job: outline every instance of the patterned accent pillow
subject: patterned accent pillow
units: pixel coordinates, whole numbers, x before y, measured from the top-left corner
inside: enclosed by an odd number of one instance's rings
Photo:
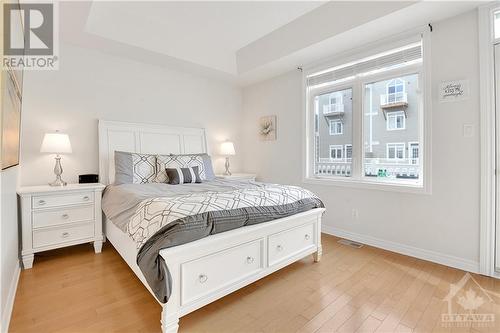
[[[163,183],[168,182],[168,176],[166,172],[166,168],[184,168],[197,166],[198,167],[200,179],[203,181],[207,179],[205,167],[202,155],[198,154],[193,154],[191,155],[160,155],[156,156],[156,168],[157,172],[156,177],[156,182]]]
[[[149,183],[154,182],[156,175],[156,155],[117,151],[115,151],[115,185],[134,183]]]
[[[156,175],[156,156],[154,155],[140,154],[136,153],[132,153],[132,169],[133,183],[139,184],[150,183],[154,182]]]
[[[183,168],[166,168],[166,172],[168,179],[168,183],[172,185],[191,183],[200,183],[202,182],[199,175],[199,169],[197,165],[193,167]]]

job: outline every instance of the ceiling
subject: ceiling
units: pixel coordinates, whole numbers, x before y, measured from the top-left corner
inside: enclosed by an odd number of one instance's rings
[[[332,55],[341,48],[354,47],[356,43],[366,43],[366,39],[375,40],[395,29],[399,25],[408,28],[454,15],[478,6],[476,2],[354,1],[329,2],[309,1],[182,1],[178,2],[168,1],[89,1],[85,2],[62,2],[60,6],[60,37],[63,41],[98,50],[110,54],[160,66],[165,66],[218,78],[245,85],[268,78],[309,62],[317,61],[319,56]]]
[[[319,6],[322,2],[296,1],[260,1],[188,2],[127,2],[119,4],[115,2],[94,2],[91,6],[85,28],[86,32],[102,37],[188,61],[204,66],[232,74],[237,74],[236,51],[254,41]]]

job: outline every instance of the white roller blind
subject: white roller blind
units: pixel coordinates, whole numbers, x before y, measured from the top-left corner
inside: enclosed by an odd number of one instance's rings
[[[334,83],[344,81],[359,76],[368,75],[373,72],[392,69],[423,61],[422,60],[422,41],[414,43],[381,53],[354,61],[338,66],[327,68],[307,75],[307,86],[312,87]]]

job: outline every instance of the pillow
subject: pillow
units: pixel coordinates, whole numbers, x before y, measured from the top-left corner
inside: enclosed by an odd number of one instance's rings
[[[168,183],[173,185],[189,183],[200,183],[202,182],[200,178],[198,165],[193,167],[181,168],[166,168],[166,172],[168,179]]]
[[[215,179],[215,174],[214,174],[210,156],[204,153],[202,154],[197,154],[175,155],[172,154],[168,155],[157,155],[156,164],[157,173],[155,181],[162,183],[168,181],[168,177],[165,170],[168,168],[182,168],[198,166],[199,174],[201,180],[211,180]]]
[[[156,155],[125,152],[119,151],[115,151],[115,184],[137,183],[139,184],[150,183],[154,182],[156,175]]]

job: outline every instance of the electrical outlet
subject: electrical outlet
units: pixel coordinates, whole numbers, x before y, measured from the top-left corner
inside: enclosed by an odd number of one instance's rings
[[[358,220],[359,216],[359,213],[357,209],[352,209],[351,214],[353,220]]]
[[[474,125],[468,124],[464,124],[463,127],[463,137],[467,138],[471,138],[474,137],[475,133],[474,129]]]

